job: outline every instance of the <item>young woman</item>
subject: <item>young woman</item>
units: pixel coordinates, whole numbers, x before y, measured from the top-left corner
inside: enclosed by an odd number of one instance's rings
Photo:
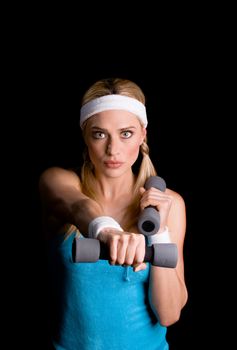
[[[132,81],[121,79],[105,79],[97,82],[88,89],[83,98],[80,119],[80,123],[86,147],[85,159],[80,176],[74,171],[54,167],[48,169],[41,175],[39,185],[42,202],[45,228],[48,238],[49,266],[51,286],[52,324],[52,339],[55,349],[78,350],[124,350],[128,349],[147,350],[165,350],[169,348],[166,338],[167,327],[178,321],[182,309],[187,301],[187,292],[184,276],[183,247],[186,227],[185,205],[182,196],[169,188],[164,192],[152,187],[146,190],[144,184],[147,178],[157,173],[149,157],[149,151],[146,141],[147,116],[145,106],[145,97],[139,86]],[[138,232],[137,224],[139,215],[144,208],[151,205],[155,206],[160,213],[160,227],[150,243],[159,241],[176,243],[178,250],[178,262],[175,268],[158,267],[144,262],[145,248],[147,243],[144,236]],[[106,244],[109,250],[109,261],[101,260],[95,263],[73,263],[72,248],[74,239],[78,235],[97,239]],[[139,171],[133,170],[139,164]]]

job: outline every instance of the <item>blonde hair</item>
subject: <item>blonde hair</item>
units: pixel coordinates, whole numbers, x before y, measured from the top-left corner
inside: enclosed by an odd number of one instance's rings
[[[118,94],[132,97],[143,103],[145,106],[145,97],[140,87],[135,83],[129,80],[117,78],[112,79],[103,79],[96,82],[87,90],[82,99],[82,105],[96,98],[112,94]],[[132,201],[128,206],[127,214],[128,212],[127,225],[123,228],[129,230],[137,221],[140,210],[140,194],[139,190],[144,184],[147,178],[157,174],[154,166],[149,156],[149,148],[147,144],[147,138],[145,138],[140,148],[142,159],[135,184],[134,183],[133,197]],[[82,191],[88,196],[96,201],[95,184],[95,178],[93,170],[93,166],[90,159],[86,148],[84,155],[84,162],[81,171],[81,179]],[[82,126],[84,138],[87,121]]]

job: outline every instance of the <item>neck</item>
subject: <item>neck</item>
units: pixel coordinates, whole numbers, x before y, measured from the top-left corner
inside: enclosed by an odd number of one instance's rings
[[[102,196],[105,200],[109,200],[117,198],[128,194],[131,196],[131,193],[133,193],[133,187],[135,182],[135,178],[133,173],[131,172],[127,173],[122,176],[114,178],[110,177],[110,178],[102,176],[97,176],[97,190],[99,194],[99,196]]]

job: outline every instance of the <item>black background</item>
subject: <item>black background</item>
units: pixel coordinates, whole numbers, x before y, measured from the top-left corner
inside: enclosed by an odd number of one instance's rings
[[[215,183],[215,170],[217,166],[215,156],[216,140],[213,134],[213,116],[217,124],[212,106],[218,102],[215,93],[218,89],[220,74],[216,76],[216,60],[214,44],[196,29],[190,31],[174,31],[164,38],[158,30],[153,32],[153,37],[144,36],[138,40],[139,33],[129,38],[125,45],[124,34],[112,40],[108,40],[106,31],[84,41],[83,36],[70,36],[70,31],[58,33],[57,28],[42,32],[42,26],[32,34],[28,28],[19,34],[15,32],[8,64],[9,79],[7,79],[6,89],[10,86],[14,94],[14,104],[11,100],[10,109],[11,138],[14,142],[14,150],[10,160],[13,170],[8,174],[19,194],[14,202],[19,215],[16,220],[19,229],[17,251],[20,256],[19,260],[14,260],[13,271],[15,275],[19,274],[20,282],[11,281],[13,285],[11,289],[17,302],[17,310],[14,305],[9,313],[9,323],[19,330],[18,342],[26,349],[46,349],[47,333],[47,293],[46,266],[43,241],[41,234],[40,207],[38,192],[38,180],[42,171],[50,166],[74,167],[81,163],[83,147],[80,131],[78,124],[81,98],[86,89],[98,79],[109,77],[119,77],[134,80],[145,92],[148,118],[148,142],[150,149],[150,155],[159,175],[165,179],[168,187],[180,193],[185,200],[187,211],[187,231],[184,249],[185,273],[189,297],[188,302],[182,312],[180,320],[168,329],[168,337],[171,350],[192,349],[203,342],[215,317],[212,310],[213,295],[210,288],[214,274],[211,266],[206,262],[210,257],[210,237],[205,233],[205,245],[203,241],[203,228],[208,232],[212,210],[209,204],[209,197],[212,192],[211,184]],[[14,343],[14,337],[8,337],[8,344]]]
[[[198,149],[199,144],[204,135],[196,135],[196,121],[200,116],[199,104],[190,88],[191,77],[181,64],[176,62],[175,67],[170,64],[162,68],[162,62],[141,67],[134,67],[132,62],[116,63],[110,60],[99,65],[95,62],[88,66],[81,66],[78,72],[64,69],[59,73],[60,68],[56,62],[50,62],[38,76],[39,83],[36,87],[36,103],[38,107],[34,112],[32,123],[33,132],[29,145],[29,152],[34,152],[30,157],[29,169],[32,173],[30,177],[32,189],[35,223],[34,236],[37,232],[40,242],[39,217],[39,205],[37,197],[37,181],[40,174],[46,167],[56,165],[65,167],[76,166],[81,163],[82,153],[83,148],[80,131],[78,124],[81,95],[89,85],[98,79],[113,76],[127,78],[135,81],[142,87],[147,99],[147,109],[149,121],[148,132],[148,143],[150,147],[150,154],[159,174],[166,180],[167,186],[179,192],[185,199],[187,210],[187,236],[185,244],[185,263],[186,279],[189,292],[189,301],[182,313],[181,320],[175,325],[169,328],[168,336],[170,343],[171,349],[183,349],[191,345],[193,341],[195,320],[197,309],[198,295],[195,285],[197,274],[195,267],[195,240],[198,241],[198,224],[194,221],[199,219],[196,214],[199,187],[197,183],[201,174],[201,170],[199,166],[200,156]],[[41,293],[45,293],[44,284],[43,256],[37,247],[33,254],[35,262],[34,267],[37,279],[33,278],[34,282],[33,291],[37,296],[38,300],[36,309],[33,301],[34,312],[38,319],[44,320],[44,297],[41,301]],[[44,328],[45,324],[39,325]]]

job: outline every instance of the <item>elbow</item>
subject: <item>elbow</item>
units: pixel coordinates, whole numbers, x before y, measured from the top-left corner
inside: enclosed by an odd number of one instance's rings
[[[181,309],[175,306],[166,308],[160,308],[156,307],[153,305],[152,309],[157,319],[162,326],[166,327],[170,326],[179,321],[181,313]]]
[[[183,299],[180,305],[174,305],[167,310],[167,309],[162,312],[160,310],[159,314],[157,309],[156,312],[156,314],[159,321],[162,326],[167,327],[172,325],[179,321],[181,316],[181,312],[183,308],[186,304],[188,300],[188,294],[186,288],[185,291]]]
[[[186,304],[188,300],[188,292],[186,287],[185,286],[184,295],[183,302],[181,308],[182,309]]]
[[[172,325],[179,321],[181,313],[181,310],[179,310],[175,312],[171,312],[173,313],[169,315],[167,314],[163,316],[159,316],[159,321],[162,326],[167,327]]]

